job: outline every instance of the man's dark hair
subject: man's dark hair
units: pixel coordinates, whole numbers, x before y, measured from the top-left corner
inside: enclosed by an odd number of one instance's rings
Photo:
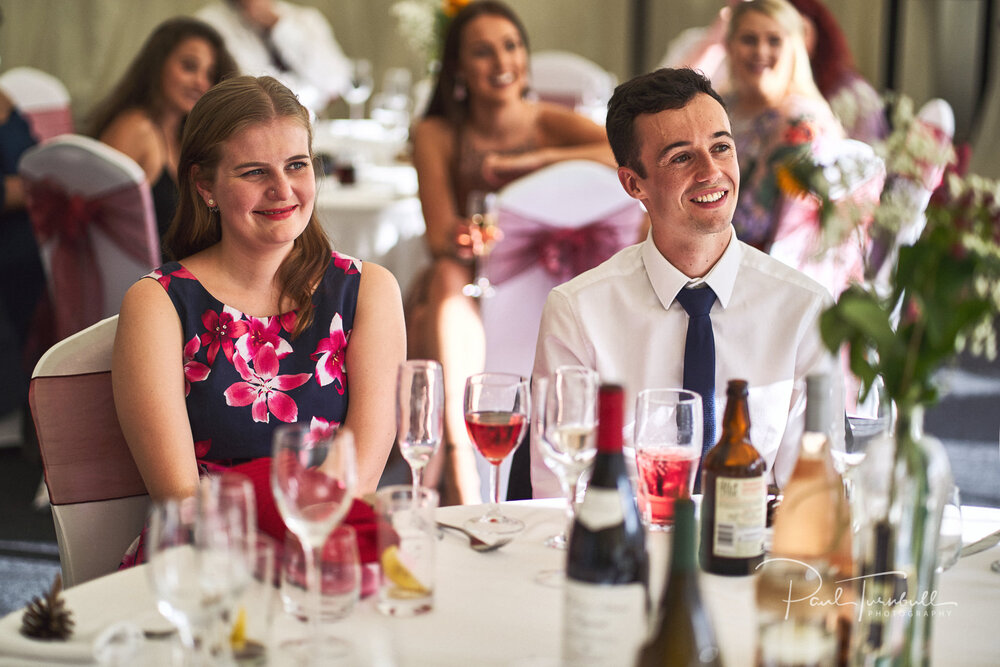
[[[665,110],[682,109],[698,94],[708,94],[725,108],[725,104],[719,94],[713,89],[709,80],[701,73],[688,68],[678,69],[662,68],[647,74],[641,75],[617,86],[609,102],[606,123],[607,135],[618,165],[631,168],[642,178],[646,177],[645,169],[639,158],[639,147],[636,142],[634,130],[635,118],[641,114],[653,114]]]

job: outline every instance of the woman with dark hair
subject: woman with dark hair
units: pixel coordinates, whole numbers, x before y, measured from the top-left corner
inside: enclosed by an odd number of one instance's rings
[[[878,93],[857,71],[846,39],[836,19],[820,0],[788,0],[804,18],[804,39],[816,85],[842,124],[848,136],[870,144],[882,140],[888,135],[889,129],[883,101]]]
[[[477,302],[461,289],[473,279],[473,260],[483,241],[470,222],[466,206],[470,193],[494,191],[515,178],[561,160],[590,159],[614,166],[614,161],[602,126],[561,106],[526,99],[529,83],[527,34],[519,18],[504,4],[491,0],[481,0],[465,6],[452,20],[445,38],[440,72],[424,118],[413,130],[414,162],[418,175],[421,204],[427,228],[426,240],[434,262],[409,299],[409,356],[438,359],[444,367],[446,440],[444,502],[481,502],[473,451],[463,422],[462,397],[465,379],[484,367],[485,344]],[[434,483],[434,475],[428,475],[428,483]]]
[[[358,494],[374,492],[395,435],[394,400],[396,369],[405,357],[405,334],[399,288],[391,274],[383,268],[333,251],[314,213],[316,183],[308,112],[288,89],[271,77],[239,76],[220,83],[202,97],[187,117],[179,159],[180,202],[168,239],[180,259],[166,264],[134,284],[123,299],[113,356],[112,373],[116,410],[128,445],[151,497],[160,499],[193,495],[202,472],[269,457],[273,430],[283,422],[304,422],[323,433],[342,425],[352,430],[357,446]]]
[[[200,97],[213,85],[236,73],[236,67],[220,36],[212,27],[196,19],[180,17],[165,21],[153,32],[111,93],[99,104],[92,115],[91,135],[135,160],[142,168],[150,185],[161,239],[165,236],[177,203],[177,163],[184,120]]]

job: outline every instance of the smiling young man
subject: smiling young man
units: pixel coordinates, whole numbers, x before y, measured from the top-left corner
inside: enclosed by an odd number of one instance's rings
[[[619,166],[618,175],[626,193],[644,203],[652,224],[646,241],[625,249],[604,263],[551,291],[543,314],[535,358],[534,377],[548,376],[561,364],[579,364],[595,369],[604,381],[623,382],[627,391],[627,424],[631,422],[635,396],[643,388],[683,387],[685,347],[689,316],[677,298],[680,291],[712,289],[716,297],[709,313],[714,341],[715,367],[714,392],[716,434],[720,432],[727,380],[739,378],[749,381],[751,440],[767,461],[769,481],[783,486],[794,466],[804,422],[806,376],[813,372],[839,372],[818,336],[818,316],[832,299],[822,286],[795,270],[737,240],[731,222],[738,196],[740,177],[729,118],[720,97],[702,75],[688,69],[662,69],[619,85],[608,105],[607,132]],[[537,442],[531,445],[531,475],[534,497],[560,496],[558,481],[545,465]],[[834,402],[839,409],[843,394],[835,377]]]

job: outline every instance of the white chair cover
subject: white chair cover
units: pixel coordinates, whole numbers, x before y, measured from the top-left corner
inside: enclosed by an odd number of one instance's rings
[[[101,142],[78,135],[63,135],[25,153],[19,166],[28,194],[28,208],[39,244],[54,303],[59,337],[64,337],[118,312],[123,295],[131,283],[161,264],[158,236],[150,191],[143,171],[133,160]]]
[[[35,367],[29,390],[29,400],[37,433],[56,532],[64,583],[68,587],[114,571],[132,541],[142,529],[149,501],[145,488],[120,429],[112,398],[110,373],[112,348],[118,318],[114,315],[58,343],[46,352]]]
[[[586,160],[574,160],[554,164],[510,183],[498,193],[499,226],[504,235],[483,264],[483,273],[494,286],[494,295],[480,300],[480,309],[486,337],[486,370],[508,372],[530,377],[543,306],[550,290],[557,285],[602,262],[622,248],[637,242],[645,213],[640,204],[625,193],[613,168]],[[479,456],[481,480],[488,481],[489,464]],[[509,457],[502,472],[501,498],[505,496]]]
[[[586,115],[603,124],[606,113],[606,105],[617,83],[615,75],[605,70],[594,62],[571,52],[555,50],[544,50],[533,53],[531,57],[531,87],[540,99],[564,105]]]
[[[41,142],[61,134],[72,133],[74,129],[70,105],[70,96],[65,86],[56,78],[40,70],[29,67],[17,67],[0,75],[0,88],[25,117],[36,139]]]

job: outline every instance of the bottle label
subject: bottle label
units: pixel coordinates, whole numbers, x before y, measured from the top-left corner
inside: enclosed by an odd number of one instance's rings
[[[713,551],[716,556],[731,558],[747,558],[759,556],[764,553],[764,543],[766,520],[766,486],[765,479],[763,475],[749,478],[717,477],[715,481],[715,515]]]
[[[583,526],[592,531],[600,531],[620,524],[624,521],[624,517],[621,498],[616,489],[609,489],[597,487],[588,487],[583,502],[578,510],[577,519]]]
[[[563,665],[593,667],[617,667],[623,664],[629,664],[646,639],[647,629],[645,588],[639,583],[621,585],[593,584],[567,579],[565,586],[563,629]]]

